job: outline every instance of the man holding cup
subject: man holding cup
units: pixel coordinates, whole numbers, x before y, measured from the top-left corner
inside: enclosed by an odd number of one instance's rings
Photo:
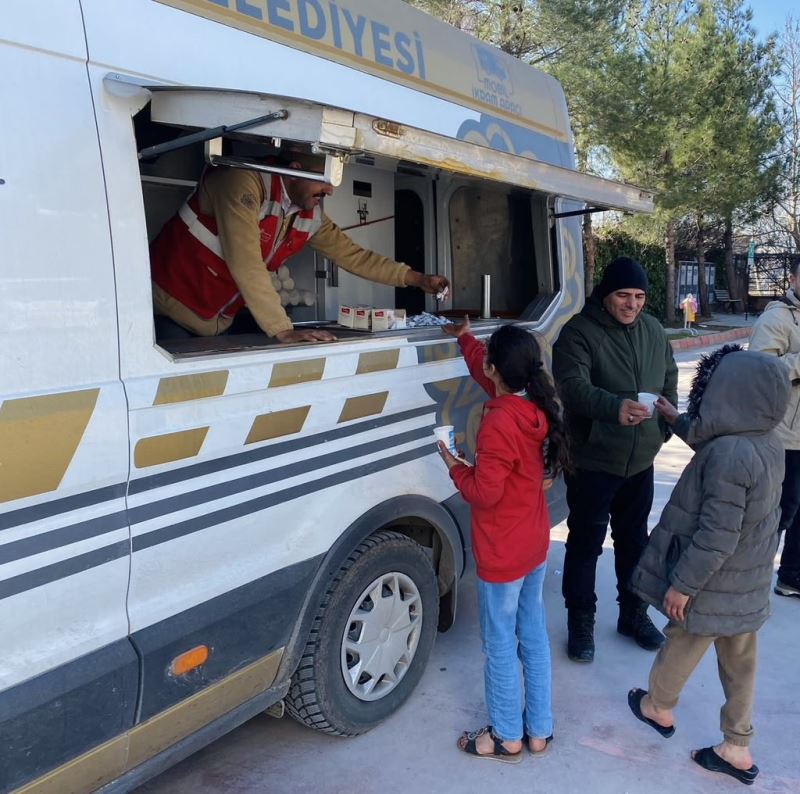
[[[645,271],[637,261],[622,256],[612,261],[581,312],[566,324],[553,349],[553,370],[566,409],[574,471],[565,477],[569,515],[562,591],[568,613],[568,656],[575,661],[590,662],[594,660],[595,584],[596,568],[610,520],[614,548],[619,608],[618,631],[649,651],[658,649],[665,639],[647,616],[647,605],[627,588],[630,578],[647,541],[647,522],[653,499],[654,476],[653,460],[670,432],[661,418],[653,415],[653,402],[659,394],[677,406],[677,369],[665,330],[655,318],[642,312],[649,286]]]

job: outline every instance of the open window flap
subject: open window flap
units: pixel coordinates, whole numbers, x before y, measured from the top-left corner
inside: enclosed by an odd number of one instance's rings
[[[654,211],[654,194],[648,190],[539,161],[495,150],[466,141],[458,140],[374,118],[356,114],[354,120],[356,131],[356,145],[359,150],[423,164],[459,174],[492,180],[578,201],[598,208],[647,213]],[[323,125],[323,145],[326,130]]]
[[[504,152],[370,116],[297,99],[247,92],[189,87],[139,84],[151,94],[151,119],[156,122],[203,129],[234,125],[284,109],[288,111],[287,118],[247,129],[248,134],[307,143],[325,150],[341,154],[368,154],[417,163],[466,176],[496,181],[570,199],[599,208],[648,213],[654,211],[654,194],[648,190]],[[108,80],[118,81],[119,76],[109,76]]]
[[[336,148],[352,150],[355,142],[355,131],[352,112],[329,108],[318,104],[289,98],[251,93],[200,89],[173,90],[153,90],[151,102],[151,118],[155,122],[200,128],[230,126],[282,110],[288,110],[287,118],[259,126],[248,127],[247,134],[314,144],[320,142],[323,123],[330,128],[328,137]]]

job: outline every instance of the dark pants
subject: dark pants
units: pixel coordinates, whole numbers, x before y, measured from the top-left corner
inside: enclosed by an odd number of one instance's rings
[[[639,599],[626,588],[648,540],[647,523],[653,499],[654,471],[652,466],[646,470],[627,478],[601,472],[578,470],[565,477],[569,512],[567,522],[569,531],[566,546],[562,590],[567,609],[594,610],[596,605],[595,582],[597,561],[601,553],[610,518],[612,540],[614,544],[615,564],[619,604],[638,605]]]
[[[795,585],[800,581],[800,450],[785,450],[785,477],[783,482],[780,506],[781,508],[780,531],[785,531],[784,545],[777,577],[785,582]]]
[[[154,319],[156,338],[157,342],[176,340],[189,339],[194,338],[195,335],[166,316],[160,315],[155,315]]]

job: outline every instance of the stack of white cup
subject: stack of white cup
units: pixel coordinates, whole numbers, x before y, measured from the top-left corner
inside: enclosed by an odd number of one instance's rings
[[[272,284],[279,296],[282,306],[313,306],[315,302],[315,297],[312,291],[297,289],[294,281],[287,266],[283,265],[277,271],[270,274]]]

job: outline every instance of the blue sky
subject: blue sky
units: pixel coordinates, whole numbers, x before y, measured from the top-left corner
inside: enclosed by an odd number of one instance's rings
[[[753,12],[753,25],[761,36],[766,37],[770,32],[782,31],[786,17],[790,12],[796,19],[800,19],[800,3],[796,0],[752,0],[749,4]]]

